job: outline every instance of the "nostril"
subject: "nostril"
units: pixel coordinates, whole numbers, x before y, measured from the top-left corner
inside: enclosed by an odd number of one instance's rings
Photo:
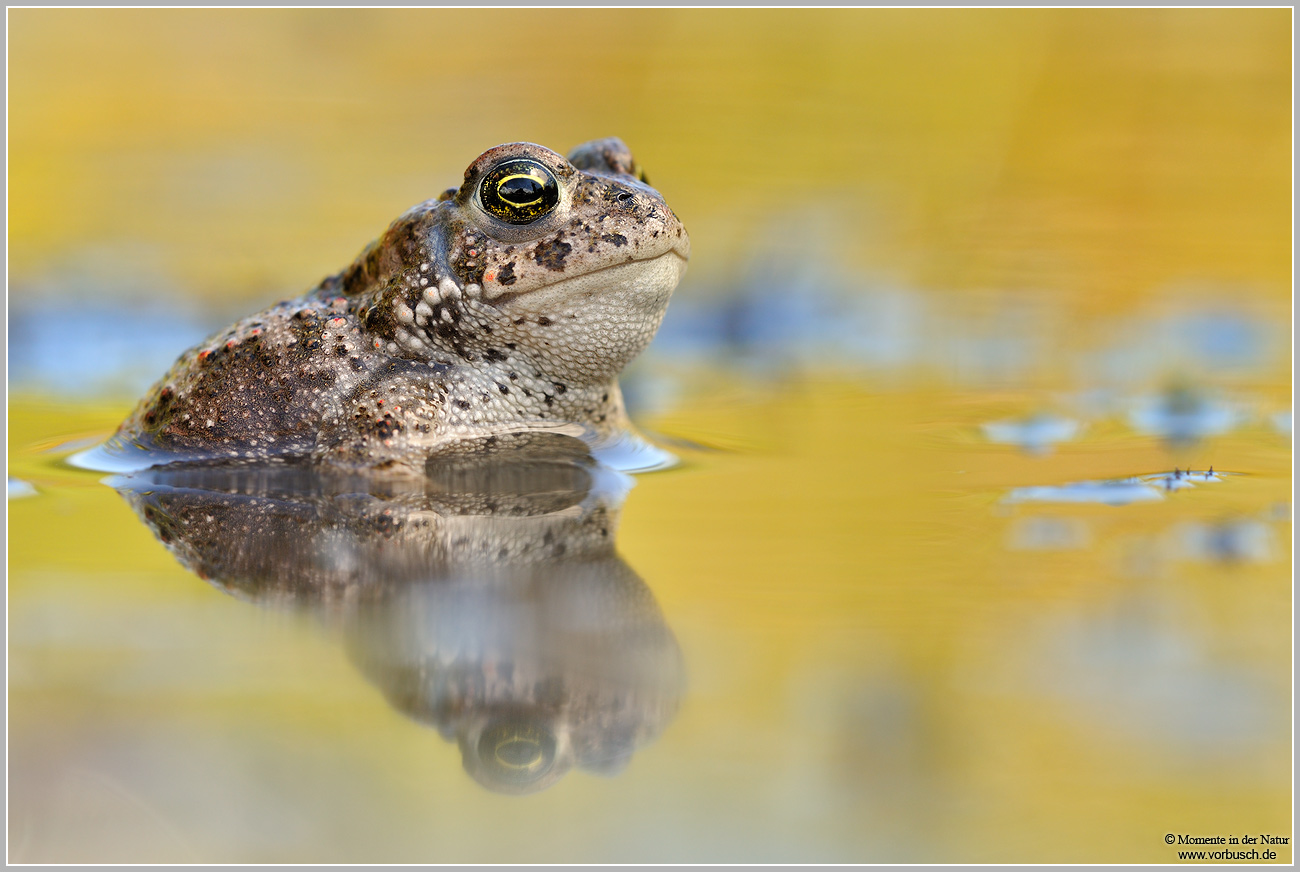
[[[617,196],[617,201],[621,204],[628,204],[634,199],[634,195],[628,192],[620,192]]]

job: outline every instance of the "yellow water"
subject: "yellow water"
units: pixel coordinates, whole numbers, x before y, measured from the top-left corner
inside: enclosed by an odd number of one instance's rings
[[[676,716],[613,777],[576,771],[531,797],[497,796],[468,779],[455,744],[390,707],[328,623],[235,599],[184,570],[100,476],[61,464],[77,443],[109,433],[135,398],[11,394],[8,473],[38,491],[8,503],[9,860],[41,862],[896,861],[1177,862],[1165,835],[1292,836],[1291,436],[1269,422],[1290,407],[1290,10],[917,11],[10,11],[10,306],[61,306],[174,294],[227,314],[251,311],[340,267],[401,209],[449,185],[482,149],[525,138],[558,148],[614,133],[628,142],[692,233],[693,266],[676,299],[683,307],[722,294],[759,249],[893,287],[942,317],[921,330],[919,360],[884,371],[826,364],[753,371],[722,355],[646,361],[680,388],[641,415],[647,430],[686,442],[679,468],[639,477],[623,508],[618,553],[647,584],[681,650],[687,683]],[[1185,383],[1251,410],[1231,431],[1179,445],[1138,431],[1123,403]],[[1008,503],[1014,489],[1212,466],[1235,475],[1133,505]],[[1160,326],[1186,312],[1228,313],[1258,325],[1269,352],[1246,367],[1176,349]],[[1046,410],[1084,419],[1082,433],[1043,454],[989,441],[982,425]],[[997,368],[969,350],[971,335],[1036,348],[1028,365]],[[1248,544],[1198,551],[1197,530],[1254,530]],[[1090,407],[1077,397],[1102,388],[1119,397]]]

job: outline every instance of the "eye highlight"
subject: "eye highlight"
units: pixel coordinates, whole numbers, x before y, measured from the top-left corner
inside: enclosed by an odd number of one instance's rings
[[[549,214],[559,202],[559,189],[555,176],[547,167],[538,161],[526,158],[514,158],[497,165],[485,175],[479,186],[479,199],[484,208],[496,218],[515,225],[529,224]]]

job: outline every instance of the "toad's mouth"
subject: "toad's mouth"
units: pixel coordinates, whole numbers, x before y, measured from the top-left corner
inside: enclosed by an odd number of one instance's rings
[[[627,295],[630,302],[651,298],[665,298],[677,284],[686,271],[687,257],[674,249],[669,250],[649,258],[614,264],[576,275],[561,277],[554,281],[519,290],[507,290],[493,294],[488,286],[483,287],[482,300],[498,308],[504,308],[527,299],[529,308],[535,308],[542,303],[574,302],[597,296]]]

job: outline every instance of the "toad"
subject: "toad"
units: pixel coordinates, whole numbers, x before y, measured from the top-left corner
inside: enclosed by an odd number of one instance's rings
[[[613,138],[582,144],[565,157],[533,143],[510,143],[487,150],[466,169],[463,184],[406,211],[347,268],[304,295],[245,318],[184,353],[121,425],[109,447],[172,460],[302,458],[357,467],[417,465],[446,443],[485,435],[574,425],[590,443],[630,431],[616,376],[654,336],[689,257],[689,239],[680,221],[643,174],[623,141]]]

